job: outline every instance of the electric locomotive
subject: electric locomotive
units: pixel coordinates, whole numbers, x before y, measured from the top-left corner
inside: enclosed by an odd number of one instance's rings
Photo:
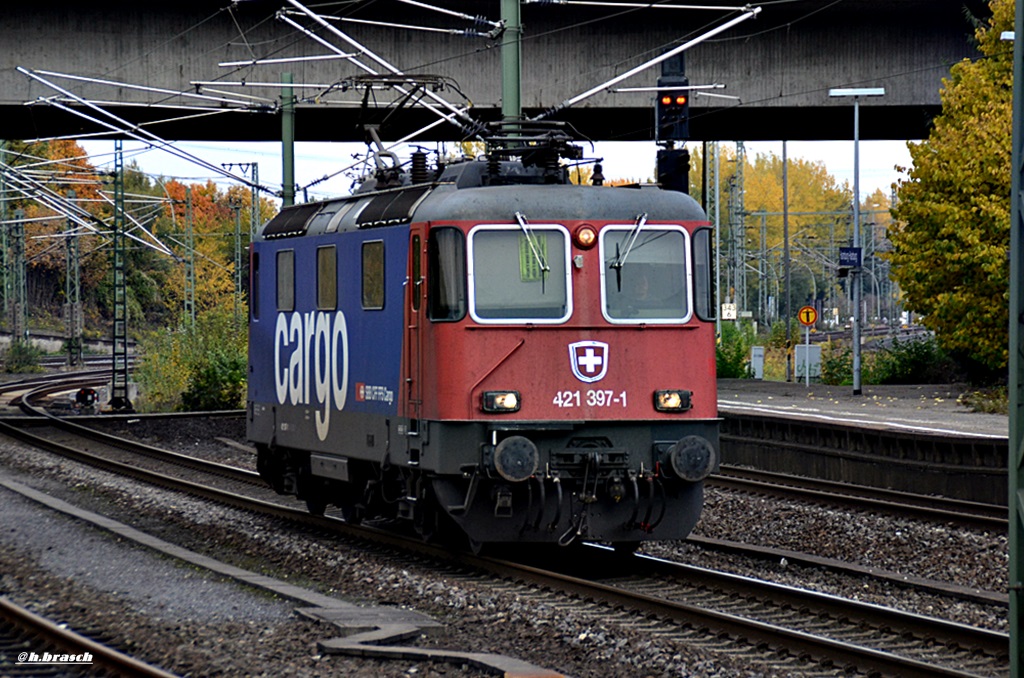
[[[380,160],[378,174],[346,198],[287,207],[265,225],[251,246],[251,303],[247,429],[258,451],[258,471],[277,492],[302,498],[314,513],[336,504],[347,520],[405,519],[426,538],[464,536],[472,546],[494,543],[604,541],[628,550],[645,540],[681,540],[691,531],[701,513],[704,479],[717,467],[719,456],[711,265],[711,229],[701,208],[688,194],[652,186],[573,186],[559,158],[579,152],[563,134],[549,132],[490,145],[487,157],[428,168],[426,153],[414,153],[409,172]]]

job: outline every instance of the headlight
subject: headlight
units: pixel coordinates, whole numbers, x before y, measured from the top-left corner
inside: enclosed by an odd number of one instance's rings
[[[484,393],[482,399],[482,407],[483,411],[491,413],[504,413],[515,412],[520,409],[520,394],[516,391],[490,391]]]
[[[677,412],[689,410],[692,406],[691,399],[692,393],[688,390],[660,390],[654,392],[654,406],[657,411],[668,412]]]

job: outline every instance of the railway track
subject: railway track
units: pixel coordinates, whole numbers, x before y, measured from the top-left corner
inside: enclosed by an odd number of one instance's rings
[[[369,539],[465,566],[541,589],[569,592],[587,602],[638,620],[653,618],[661,633],[687,638],[689,642],[719,643],[724,636],[741,651],[758,655],[761,661],[777,667],[781,661],[786,671],[840,673],[850,670],[886,674],[944,676],[995,675],[1006,672],[1007,635],[800,590],[637,556],[626,561],[602,550],[588,551],[584,566],[568,571],[555,571],[549,562],[532,565],[462,554],[454,557],[449,551],[421,544],[417,540],[378,530],[351,527],[335,519],[311,516],[305,510],[265,489],[255,473],[128,442],[57,418],[30,432],[12,423],[0,422],[8,434],[15,433],[22,440],[103,468],[249,510],[258,511],[361,539]],[[26,394],[24,400],[31,401],[35,394]]]
[[[859,673],[910,676],[954,676],[1003,675],[1008,668],[1008,637],[1003,634],[801,589],[636,555],[616,569],[590,554],[585,560],[587,571],[609,569],[609,573],[597,581],[590,575],[577,579],[563,573],[557,581],[559,588],[616,607],[627,607],[686,627],[714,629],[742,646],[768,648],[781,657],[791,671],[794,663],[810,670],[814,665]],[[540,585],[552,574],[538,570],[528,575]]]
[[[173,678],[171,674],[140,661],[41,616],[5,598],[0,598],[0,675],[12,678],[50,676],[60,677],[94,675],[101,670],[107,675],[146,678]]]
[[[759,494],[861,510],[878,511],[897,516],[916,518],[937,522],[946,522],[968,528],[1005,532],[1008,524],[1007,509],[1003,506],[954,499],[938,496],[921,495],[885,489],[732,466],[723,466],[720,473],[711,477],[711,486]]]

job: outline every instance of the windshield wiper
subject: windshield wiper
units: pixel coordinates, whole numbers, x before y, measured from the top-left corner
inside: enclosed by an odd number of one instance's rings
[[[636,217],[635,223],[633,228],[627,237],[625,243],[625,252],[620,252],[619,245],[616,243],[616,257],[614,262],[609,266],[616,271],[616,279],[617,291],[621,292],[621,270],[641,231],[647,220],[647,213],[642,213]]]
[[[620,254],[617,249],[616,259],[611,265],[612,268],[621,269],[625,262],[647,220],[647,213],[642,213],[636,217],[634,226],[627,238],[625,242],[625,251]]]
[[[536,242],[536,238],[530,228],[526,217],[520,212],[516,212],[515,217],[521,228],[537,264],[543,273],[549,272],[550,268],[544,259],[539,250]]]

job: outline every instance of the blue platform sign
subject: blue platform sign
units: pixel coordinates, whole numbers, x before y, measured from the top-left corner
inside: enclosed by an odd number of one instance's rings
[[[839,262],[840,267],[860,268],[861,264],[861,256],[862,248],[858,247],[840,247]]]

